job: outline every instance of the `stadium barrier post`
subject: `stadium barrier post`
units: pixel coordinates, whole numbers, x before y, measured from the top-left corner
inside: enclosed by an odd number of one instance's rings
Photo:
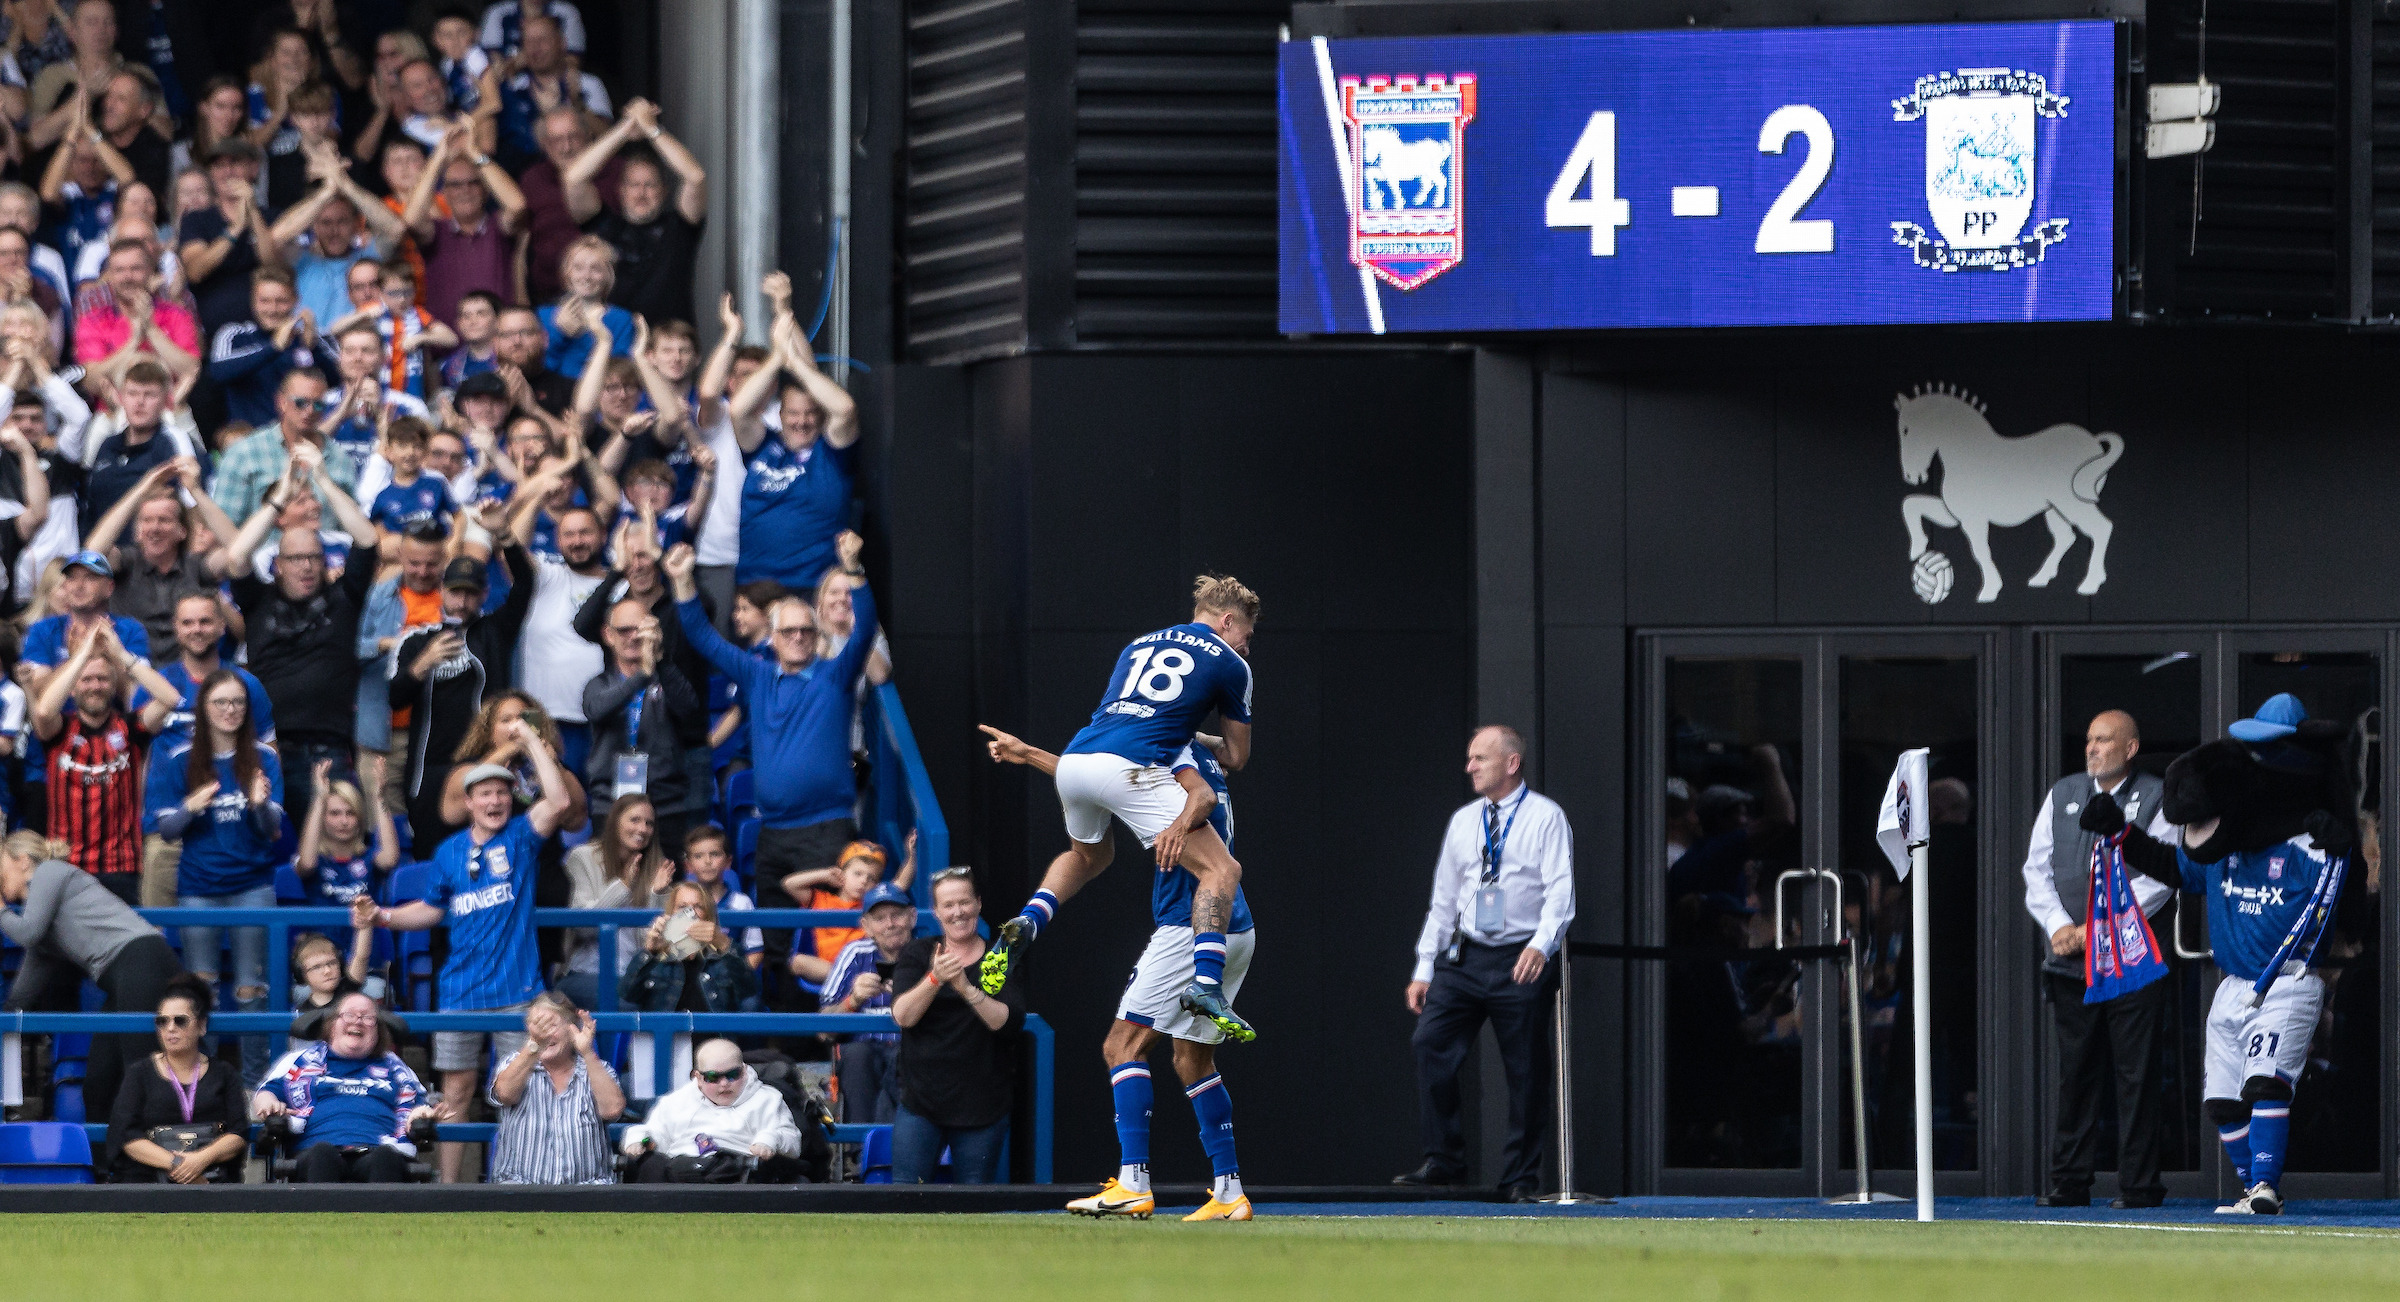
[[[1928,847],[1924,840],[1915,840],[1908,847],[1915,879],[1911,889],[1913,1041],[1915,1108],[1914,1124],[1917,1174],[1917,1221],[1934,1221],[1934,1170],[1932,1117],[1930,981]]]
[[[1554,1044],[1557,1099],[1557,1137],[1560,1180],[1559,1193],[1536,1200],[1541,1203],[1557,1205],[1588,1205],[1613,1204],[1613,1199],[1579,1193],[1575,1189],[1571,1029],[1571,947],[1563,942],[1558,952],[1559,984],[1556,996]]]

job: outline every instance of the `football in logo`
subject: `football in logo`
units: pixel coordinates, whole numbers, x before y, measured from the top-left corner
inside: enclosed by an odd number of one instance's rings
[[[1464,132],[1475,111],[1476,79],[1472,74],[1424,77],[1343,77],[1340,88],[1351,156],[1351,260],[1401,291],[1413,289],[1463,261]]]
[[[1948,596],[1953,586],[1954,576],[1953,569],[1945,554],[1939,551],[1926,551],[1916,562],[1912,571],[1912,582],[1916,595],[1928,605],[1938,604]]]

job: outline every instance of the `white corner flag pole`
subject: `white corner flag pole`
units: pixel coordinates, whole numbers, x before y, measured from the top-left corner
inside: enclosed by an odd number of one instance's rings
[[[1918,749],[1902,753],[1887,787],[1876,830],[1879,845],[1904,883],[1914,870],[1917,879],[1911,894],[1912,1039],[1914,1078],[1914,1108],[1918,1222],[1934,1221],[1934,1182],[1932,1132],[1929,884],[1926,874],[1929,819],[1927,792],[1928,750]]]

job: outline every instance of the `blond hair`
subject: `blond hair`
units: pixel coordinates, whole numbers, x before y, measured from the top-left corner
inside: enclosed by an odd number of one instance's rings
[[[1223,613],[1236,615],[1249,624],[1255,624],[1258,618],[1260,602],[1256,594],[1231,575],[1203,574],[1196,577],[1193,593],[1195,613]]]
[[[30,830],[19,830],[0,842],[0,854],[30,859],[38,863],[50,860],[72,861],[72,848],[64,841],[50,839]]]

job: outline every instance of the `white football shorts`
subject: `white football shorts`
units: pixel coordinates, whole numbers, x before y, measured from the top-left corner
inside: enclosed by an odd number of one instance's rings
[[[1069,754],[1060,756],[1054,780],[1062,804],[1068,835],[1079,844],[1094,844],[1106,837],[1111,816],[1123,821],[1147,849],[1174,821],[1185,806],[1185,791],[1166,766],[1143,766],[1123,757],[1106,754]]]
[[[1179,997],[1195,978],[1192,948],[1194,933],[1190,926],[1158,926],[1130,976],[1115,1018],[1146,1025],[1171,1038],[1205,1044],[1221,1043],[1225,1033],[1213,1023],[1182,1008]],[[1255,948],[1255,930],[1227,935],[1222,987],[1226,1003],[1230,1006],[1238,994]]]
[[[2222,979],[2214,995],[2206,1022],[2203,1099],[2240,1100],[2245,1079],[2278,1075],[2287,1085],[2296,1087],[2322,1009],[2325,989],[2322,979],[2313,972],[2278,977],[2255,1009],[2251,1006],[2252,982],[2232,975]]]

